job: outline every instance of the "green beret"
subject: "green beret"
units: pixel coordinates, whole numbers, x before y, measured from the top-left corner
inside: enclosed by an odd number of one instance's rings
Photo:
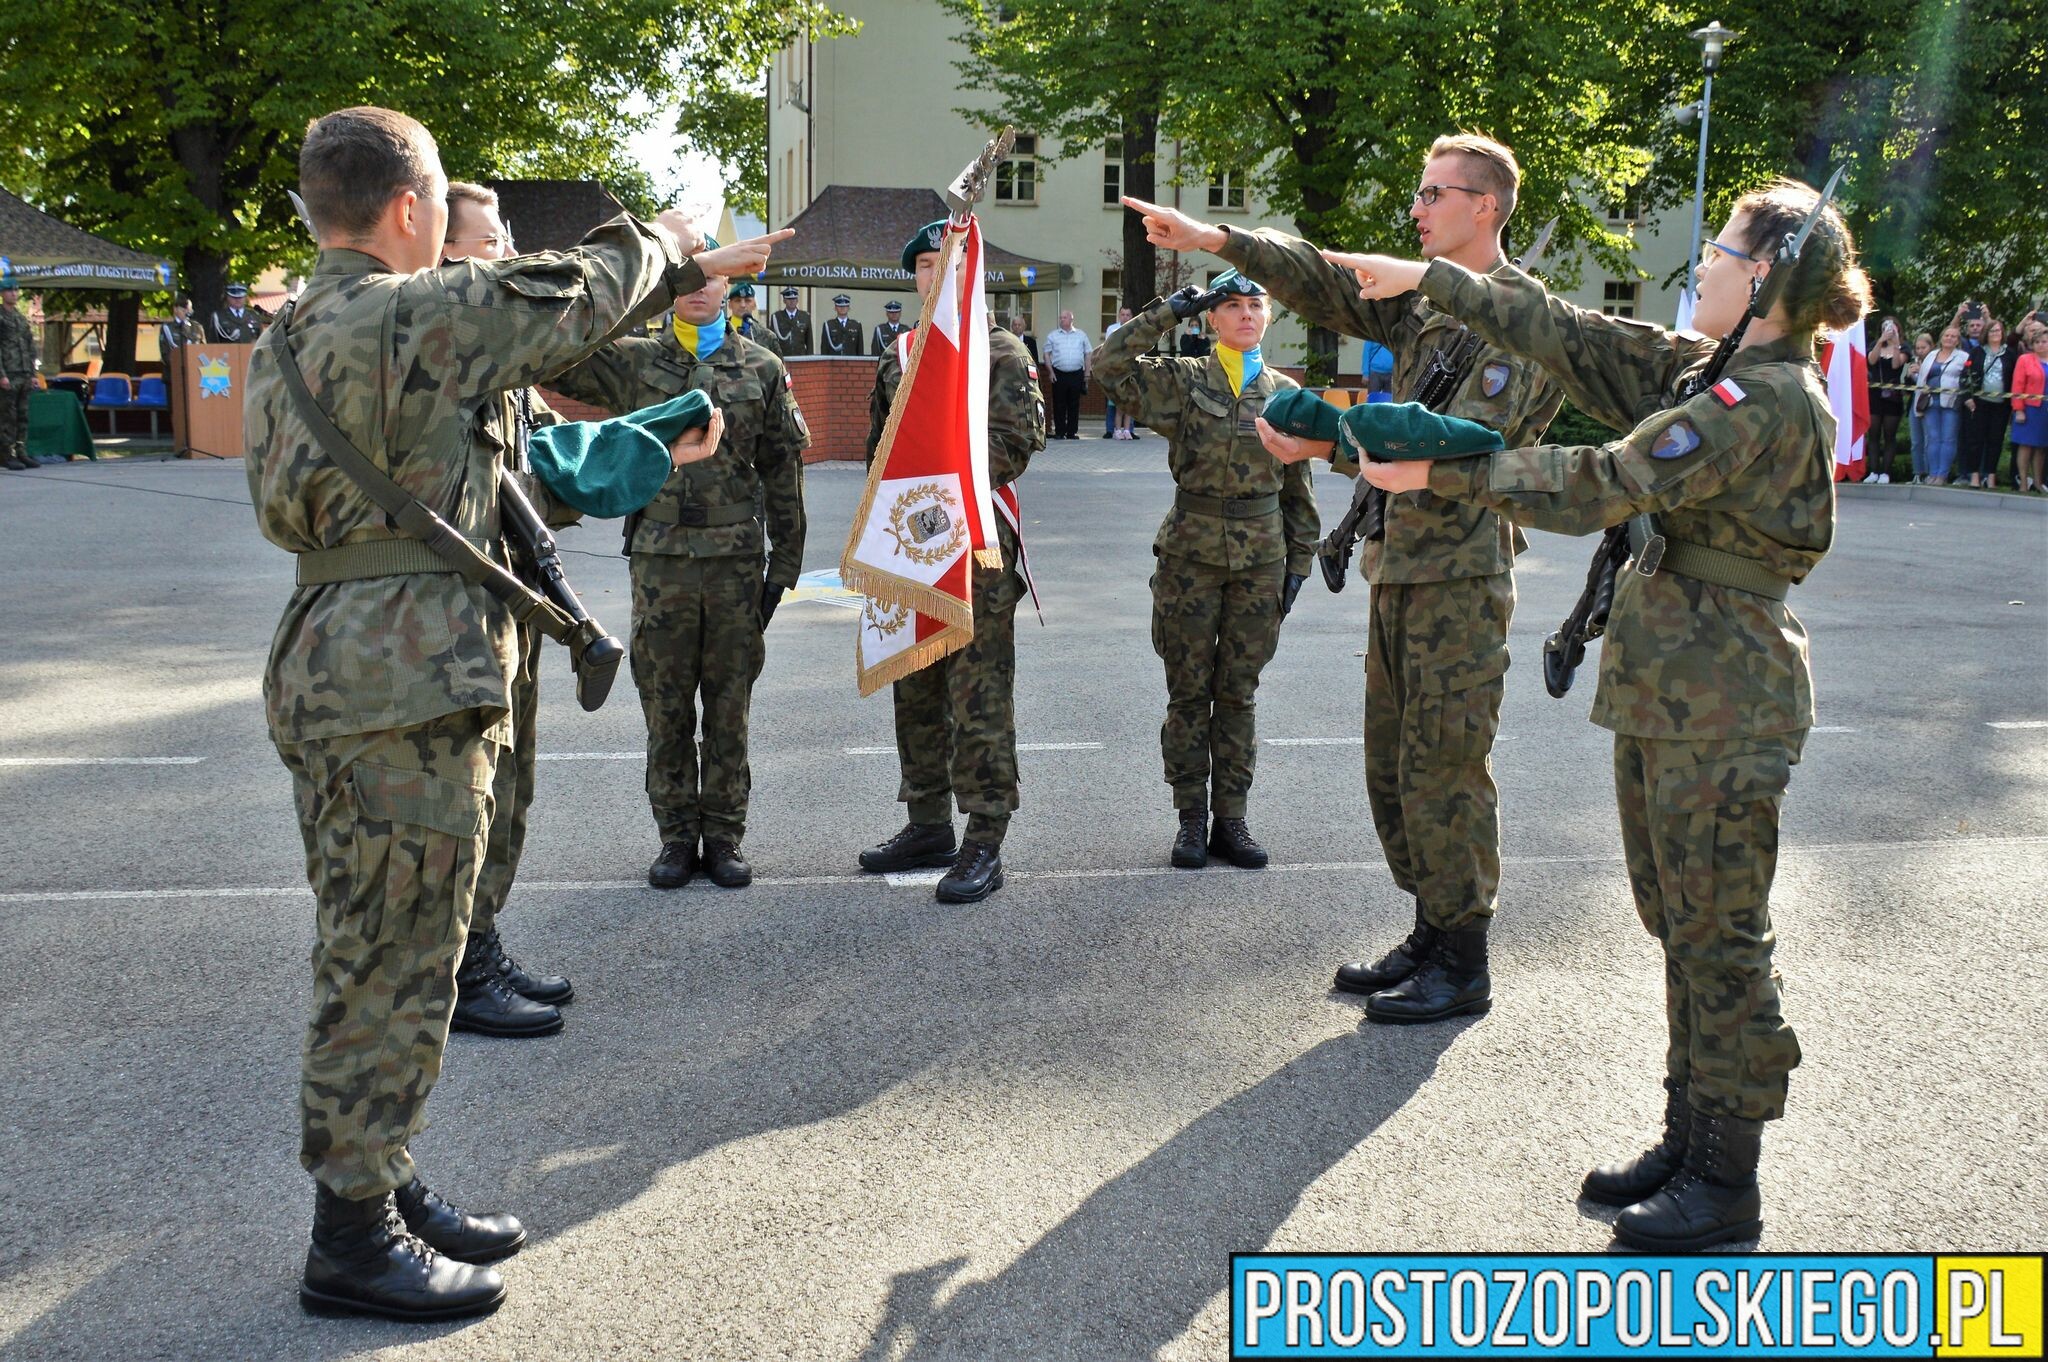
[[[944,232],[950,220],[943,218],[920,228],[904,247],[901,256],[901,266],[906,272],[915,273],[915,259],[921,254],[938,252],[943,249]]]
[[[728,291],[728,298],[752,298],[756,295],[754,285],[750,282],[743,281],[733,285]]]
[[[1379,460],[1406,460],[1452,458],[1500,451],[1505,447],[1499,433],[1478,423],[1433,412],[1419,403],[1388,403],[1359,404],[1343,412],[1340,418],[1341,444],[1353,457],[1368,455]]]
[[[603,518],[623,516],[644,508],[660,491],[672,472],[668,447],[687,430],[707,425],[713,405],[704,391],[692,390],[657,406],[601,422],[565,423],[533,431],[528,446],[533,472],[555,497],[585,514]]]
[[[1210,291],[1239,296],[1265,296],[1267,292],[1261,285],[1245,277],[1234,268],[1219,276],[1209,285]]]
[[[709,251],[719,249],[721,244],[713,235],[707,232],[702,234],[702,251]]]
[[[1262,414],[1266,421],[1284,434],[1310,440],[1333,443],[1338,439],[1340,410],[1318,396],[1304,389],[1288,388],[1276,394],[1266,402]]]

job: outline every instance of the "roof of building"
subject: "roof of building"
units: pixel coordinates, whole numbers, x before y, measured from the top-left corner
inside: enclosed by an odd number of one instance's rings
[[[168,261],[92,235],[36,208],[4,189],[0,189],[0,275],[8,276],[27,289],[91,289],[155,293],[172,287],[176,276]]]
[[[509,224],[518,249],[523,252],[558,251],[576,246],[589,231],[627,210],[598,180],[485,180],[480,183],[498,193],[501,217]]]
[[[900,256],[905,243],[923,226],[948,214],[944,201],[931,188],[894,188],[832,185],[825,188],[807,208],[788,224],[797,234],[776,248],[763,278],[765,283],[900,292],[912,279],[901,267]],[[983,236],[987,286],[1003,292],[1056,290],[1074,276],[1071,267],[1059,263],[1032,259],[1001,248]]]

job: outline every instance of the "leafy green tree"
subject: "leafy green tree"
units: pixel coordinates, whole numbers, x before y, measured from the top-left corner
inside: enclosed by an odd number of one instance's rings
[[[655,106],[681,89],[700,88],[734,65],[758,67],[801,33],[846,30],[819,0],[579,0],[381,0],[377,3],[300,4],[290,0],[165,0],[112,12],[91,5],[8,5],[0,11],[0,102],[9,134],[0,150],[0,181],[80,226],[178,262],[182,281],[203,311],[218,302],[232,269],[243,275],[311,256],[284,192],[296,184],[296,152],[309,119],[336,108],[371,102],[410,112],[434,133],[452,175],[563,175],[606,178],[632,200],[648,187],[622,154],[622,138],[642,122],[623,112],[638,94]]]
[[[768,176],[767,149],[768,125],[765,93],[759,88],[735,88],[722,82],[685,93],[674,128],[681,141],[718,160],[721,168],[726,205],[732,212],[766,219]]]

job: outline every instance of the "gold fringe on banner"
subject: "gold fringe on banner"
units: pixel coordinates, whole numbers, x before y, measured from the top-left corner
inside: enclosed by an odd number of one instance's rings
[[[863,633],[856,632],[857,681],[860,697],[865,698],[885,686],[892,685],[971,642],[971,633],[950,627],[943,632],[869,667],[859,651]]]

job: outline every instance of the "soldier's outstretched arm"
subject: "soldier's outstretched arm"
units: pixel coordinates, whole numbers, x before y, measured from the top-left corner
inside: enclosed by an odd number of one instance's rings
[[[1159,338],[1179,324],[1172,299],[1159,298],[1105,339],[1095,352],[1094,373],[1121,412],[1129,413],[1142,424],[1171,440],[1176,436],[1189,370],[1199,370],[1206,361],[1175,357],[1163,358],[1151,353]]]
[[[1778,404],[1768,389],[1745,395],[1731,408],[1711,392],[1649,418],[1621,439],[1602,445],[1574,447],[1544,446],[1456,459],[1365,463],[1360,476],[1392,493],[1426,487],[1432,493],[1495,510],[1521,525],[1574,536],[1592,533],[1624,522],[1636,514],[1665,511],[1706,498],[1782,439]]]

